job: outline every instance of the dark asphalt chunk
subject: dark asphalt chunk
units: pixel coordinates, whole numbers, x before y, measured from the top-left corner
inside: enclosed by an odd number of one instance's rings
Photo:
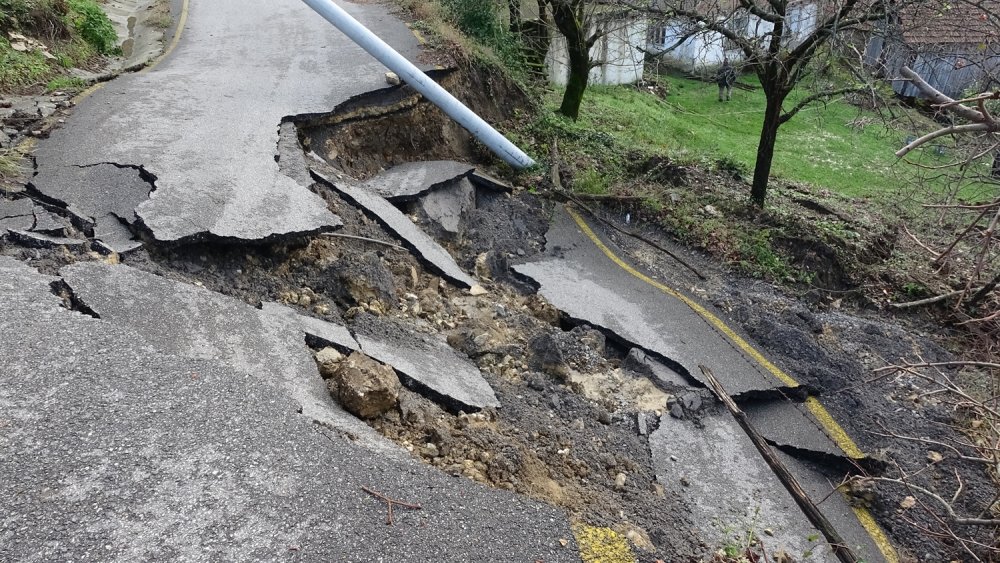
[[[106,319],[95,319],[60,306],[61,300],[50,292],[51,279],[11,259],[0,257],[0,359],[0,476],[0,561],[280,560],[366,562],[579,561],[565,514],[558,509],[441,473],[418,462],[395,446],[372,450],[367,442],[346,440],[296,413],[298,403],[288,388],[265,370],[245,373],[217,339],[198,343],[201,360],[176,354],[171,340]],[[226,309],[194,309],[205,302],[193,298],[180,313],[181,317],[219,327],[226,324]],[[395,510],[395,526],[386,526],[386,505],[361,490],[363,486],[424,507],[420,511]],[[228,331],[239,331],[239,317],[228,322]],[[217,360],[209,358],[215,349],[223,353]]]
[[[386,320],[380,323],[366,323],[360,318],[354,335],[365,354],[396,369],[400,374],[416,383],[419,391],[453,411],[462,410],[469,411],[501,406],[493,390],[483,377],[479,369],[466,358],[459,355],[441,336],[415,333],[409,327]]]
[[[450,184],[456,180],[467,176],[474,170],[473,166],[463,163],[452,161],[423,161],[402,164],[391,168],[363,184],[359,187],[394,202],[414,200],[421,195],[438,187]]]
[[[111,164],[98,164],[91,166],[53,165],[40,165],[37,175],[32,180],[33,187],[47,199],[67,205],[71,212],[85,219],[92,220],[110,214],[114,215],[131,224],[136,220],[135,209],[141,203],[147,200],[153,187],[142,176],[138,168]]]
[[[419,228],[403,213],[384,198],[359,188],[349,186],[342,182],[334,182],[312,168],[313,175],[343,195],[364,210],[397,236],[420,258],[429,265],[432,270],[459,286],[469,288],[476,284],[475,280],[463,271],[448,252]]]
[[[7,232],[10,239],[22,245],[33,248],[51,248],[64,247],[83,248],[88,244],[88,240],[46,235],[46,234],[13,229],[9,229]]]
[[[772,401],[752,401],[740,406],[748,416],[750,421],[765,438],[775,444],[801,450],[806,454],[811,453],[845,460],[845,454],[822,429],[803,404],[787,400],[774,400]]]
[[[540,285],[539,293],[551,303],[570,317],[611,332],[627,343],[658,355],[669,362],[669,367],[700,381],[702,377],[699,365],[709,366],[732,396],[751,391],[766,391],[782,387],[780,382],[742,354],[720,333],[683,302],[634,277],[613,262],[590,240],[583,234],[573,220],[563,209],[559,207],[547,237],[546,256],[540,261],[514,266],[514,271],[531,278]]]
[[[126,225],[115,215],[110,214],[95,218],[94,233],[94,238],[101,241],[106,247],[118,253],[123,254],[130,252],[137,249],[142,246],[142,243],[134,239],[132,233]]]
[[[814,548],[818,562],[836,560],[825,545],[819,548],[807,538],[818,534],[734,419],[726,412],[717,415],[702,417],[699,427],[690,421],[673,418],[668,413],[661,416],[659,428],[652,433],[649,440],[654,469],[658,480],[667,489],[681,496],[690,511],[690,520],[697,527],[700,537],[710,545],[725,545],[748,530],[771,530],[773,537],[766,537],[768,552],[773,554],[778,548],[797,555]]]
[[[296,125],[291,122],[282,122],[279,131],[278,150],[277,154],[279,169],[282,173],[292,179],[299,185],[303,187],[309,187],[313,182],[306,159],[298,138],[298,131]]]
[[[32,231],[55,236],[62,236],[66,234],[66,224],[64,220],[40,206],[35,206],[32,211],[34,218],[34,224],[31,228]]]

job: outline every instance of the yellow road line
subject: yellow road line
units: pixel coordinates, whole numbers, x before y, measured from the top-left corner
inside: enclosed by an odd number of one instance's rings
[[[637,270],[612,251],[594,232],[579,213],[567,207],[566,210],[587,237],[613,262],[631,275],[670,296],[679,299],[710,324],[725,335],[731,342],[779,380],[789,386],[800,386],[797,381],[772,363],[720,319],[700,304],[676,290],[653,279]],[[864,454],[843,428],[834,419],[824,406],[814,397],[809,397],[805,402],[806,407],[829,434],[830,438],[851,458],[860,459]],[[882,529],[878,525],[868,510],[863,508],[853,508],[860,522],[889,563],[898,563],[898,556]]]
[[[149,72],[153,69],[169,56],[177,47],[181,40],[183,31],[185,27],[188,17],[190,0],[184,0],[182,6],[181,11],[172,41],[164,52],[151,63],[141,70],[138,74],[144,74]]]
[[[188,17],[190,0],[184,0],[176,29],[172,41],[165,51],[158,56],[155,60],[138,72],[138,74],[144,74],[149,72],[158,65],[175,50],[179,43]],[[74,105],[93,94],[105,86],[108,82],[97,82],[81,92],[73,98]]]

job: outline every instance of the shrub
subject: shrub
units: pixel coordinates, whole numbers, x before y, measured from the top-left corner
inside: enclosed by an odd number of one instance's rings
[[[77,30],[81,37],[94,47],[100,54],[111,54],[118,51],[117,40],[117,33],[107,16],[94,0],[67,0],[70,9],[69,20],[73,27]]]

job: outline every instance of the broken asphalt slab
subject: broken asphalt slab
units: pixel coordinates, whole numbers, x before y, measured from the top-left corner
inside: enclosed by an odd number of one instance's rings
[[[699,381],[703,378],[698,365],[707,365],[733,396],[748,392],[772,391],[784,385],[743,354],[725,337],[681,300],[671,296],[635,277],[612,261],[587,237],[564,209],[558,206],[546,238],[546,251],[542,260],[514,266],[517,273],[530,278],[539,286],[539,293],[558,309],[570,317],[602,329],[621,340],[655,354],[668,362],[670,368]]]
[[[437,188],[451,183],[467,176],[472,173],[475,167],[464,163],[453,161],[421,161],[401,164],[381,173],[360,186],[361,189],[371,192],[393,202],[409,201]]]
[[[365,211],[402,240],[404,244],[419,258],[429,265],[430,269],[463,288],[470,288],[476,284],[475,280],[461,269],[450,254],[440,245],[417,226],[401,211],[384,198],[360,188],[350,186],[344,181],[333,181],[313,168],[312,172],[313,176],[341,194],[352,203]]]
[[[649,444],[658,481],[685,501],[701,538],[710,545],[724,545],[754,529],[771,554],[780,549],[796,556],[811,551],[816,561],[833,561],[837,560],[818,531],[814,528],[738,424],[727,412],[701,417],[698,426],[690,421],[676,419],[667,414],[661,416],[659,428],[650,435]],[[825,492],[811,488],[813,502],[821,503],[821,511],[830,518],[837,515],[838,531],[851,545],[861,559],[871,562],[883,561],[877,549],[843,499],[836,493],[826,498],[832,488],[828,483]],[[806,465],[796,464],[797,477],[815,485],[826,478],[821,475],[808,475]]]
[[[123,265],[112,266],[95,261],[67,266],[60,273],[76,299],[102,318],[131,328],[157,344],[161,350],[191,359],[221,361],[247,376],[272,378],[285,387],[289,396],[299,402],[301,413],[329,426],[366,439],[378,441],[373,431],[344,410],[331,399],[305,341],[305,333],[299,321],[289,316],[288,312],[272,307],[265,312],[234,299],[196,286],[170,280]]]
[[[113,162],[140,165],[156,178],[156,189],[135,211],[157,241],[177,241],[205,236],[253,241],[333,229],[341,224],[320,197],[281,172],[275,158],[279,124],[291,116],[325,114],[352,97],[384,86],[384,67],[299,0],[214,0],[210,2],[192,2],[180,43],[170,56],[148,72],[119,77],[80,102],[65,124],[40,143],[35,155],[40,176],[63,174],[63,168]],[[419,45],[411,30],[377,3],[348,3],[343,7],[412,61],[419,52]],[[39,191],[59,190],[58,199],[76,207],[92,199],[84,187],[71,183],[58,187],[39,187]],[[109,200],[131,199],[120,193]]]
[[[460,404],[469,410],[500,406],[493,392],[476,367],[453,351],[445,342],[413,335],[402,327],[375,335],[374,329],[356,341],[345,327],[301,315],[286,306],[270,303],[258,309],[237,300],[196,286],[173,281],[122,265],[114,266],[93,262],[67,266],[60,273],[76,299],[103,318],[127,325],[160,343],[161,347],[184,357],[221,360],[247,374],[268,374],[281,380],[301,406],[302,414],[356,436],[374,437],[373,431],[341,408],[329,395],[304,337],[308,334],[346,350],[359,350],[388,365],[428,390],[446,405]]]
[[[469,411],[501,407],[493,390],[478,368],[448,345],[442,336],[416,333],[408,326],[386,319],[374,323],[372,316],[358,318],[354,327],[354,336],[360,345],[360,350],[370,357],[391,366],[408,379],[411,387],[415,386],[438,402],[454,411],[462,410]]]
[[[365,562],[372,561],[580,561],[565,514],[548,506],[443,474],[392,448],[372,449],[366,441],[350,441],[296,413],[298,404],[278,378],[244,372],[230,365],[230,358],[185,358],[131,327],[64,308],[49,287],[56,280],[12,259],[0,257],[0,358],[0,494],[0,561],[280,560]],[[395,525],[386,527],[386,505],[361,490],[361,486],[422,506],[422,511],[395,510]],[[221,312],[208,308],[194,318],[202,322]],[[213,345],[201,343],[206,356]]]
[[[788,448],[802,455],[823,458],[833,461],[846,462],[846,456],[842,449],[833,442],[808,410],[804,404],[789,400],[776,399],[761,401],[747,401],[739,407],[746,413],[750,422],[766,440],[781,448]]]

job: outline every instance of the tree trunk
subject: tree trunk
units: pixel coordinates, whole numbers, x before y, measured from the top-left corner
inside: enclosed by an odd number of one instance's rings
[[[516,33],[520,32],[522,20],[521,15],[521,0],[508,0],[509,20],[509,28],[511,32]]]
[[[756,205],[762,207],[765,201],[778,129],[781,123],[782,103],[786,95],[779,92],[767,94],[766,110],[760,136],[758,147],[751,192],[751,201]]]
[[[584,0],[546,0],[552,9],[552,18],[560,33],[565,37],[569,62],[569,73],[567,86],[559,112],[574,120],[578,118],[584,92],[588,84],[590,69],[589,45],[587,39],[587,30],[588,26],[584,12]]]
[[[567,46],[569,58],[569,75],[566,89],[559,112],[574,120],[578,119],[584,93],[588,85],[590,69],[589,49],[582,38],[578,41],[567,41]]]

